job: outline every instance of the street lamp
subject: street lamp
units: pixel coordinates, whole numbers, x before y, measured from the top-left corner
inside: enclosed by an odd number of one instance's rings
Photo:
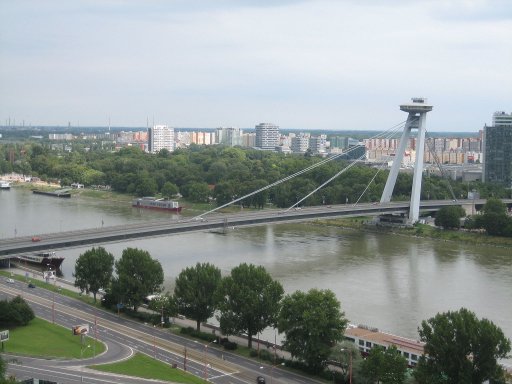
[[[273,363],[270,367],[259,366],[260,370],[264,370],[270,368],[271,373],[271,377],[270,384],[273,384],[274,374],[274,369],[277,365],[274,361],[274,365]],[[279,365],[284,366],[285,364],[284,362]]]
[[[339,350],[342,352],[348,352],[349,354],[349,384],[352,384],[352,349],[348,348],[343,348]]]
[[[214,340],[204,345],[204,378],[207,382],[208,380],[208,371],[207,354],[207,349],[210,344],[218,342],[216,341],[218,340]]]
[[[51,264],[47,264],[48,269],[46,277],[46,282],[49,283],[49,279],[53,277],[54,287],[53,286],[52,303],[52,323],[55,323],[55,296],[56,282],[56,278],[53,274],[52,276]]]

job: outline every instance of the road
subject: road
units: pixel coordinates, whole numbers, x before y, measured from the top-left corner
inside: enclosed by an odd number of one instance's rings
[[[43,234],[37,234],[41,241],[32,242],[32,236],[17,237],[0,240],[0,258],[5,258],[10,256],[50,249],[61,249],[71,247],[77,247],[92,244],[96,245],[104,243],[130,239],[174,234],[195,231],[226,229],[234,227],[262,225],[270,223],[277,223],[307,221],[319,218],[328,218],[362,216],[373,216],[393,213],[398,214],[408,212],[410,202],[391,202],[389,203],[381,203],[353,205],[314,206],[289,210],[268,209],[255,211],[251,210],[243,210],[236,213],[224,214],[215,213],[198,217],[176,220],[161,220],[139,223],[82,230]],[[483,205],[487,200],[454,200],[422,201],[419,209],[434,211],[446,206],[455,205]],[[512,203],[510,199],[503,202]]]
[[[156,382],[135,378],[125,378],[85,368],[87,366],[118,361],[128,358],[136,352],[144,353],[178,369],[184,369],[197,376],[219,384],[235,384],[254,383],[257,375],[273,376],[272,384],[289,384],[293,383],[312,384],[318,381],[300,376],[278,368],[266,365],[262,370],[262,363],[241,357],[218,348],[213,344],[207,345],[172,334],[167,330],[136,322],[106,311],[98,310],[80,301],[40,288],[28,288],[26,283],[15,280],[15,283],[7,283],[3,277],[0,282],[0,299],[5,300],[20,294],[30,305],[37,316],[70,329],[74,325],[87,323],[91,325],[91,336],[96,337],[107,345],[107,352],[90,359],[76,360],[55,360],[24,358],[12,356],[3,356],[8,362],[8,372],[20,379],[35,377],[67,383],[83,382],[90,383],[143,383]]]

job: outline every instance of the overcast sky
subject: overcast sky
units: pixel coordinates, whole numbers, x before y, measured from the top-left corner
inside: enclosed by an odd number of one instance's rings
[[[16,120],[16,124],[43,125],[107,126],[110,118],[112,126],[145,127],[147,121],[178,127],[252,127],[259,122],[273,122],[283,128],[346,130],[385,130],[406,119],[407,115],[399,110],[399,104],[407,102],[413,97],[426,97],[435,108],[427,116],[427,131],[477,131],[491,122],[492,113],[499,110],[512,111],[512,6],[509,0],[484,1],[442,0],[437,1],[401,0],[308,1],[290,0],[139,0],[54,0],[0,0],[0,125]]]

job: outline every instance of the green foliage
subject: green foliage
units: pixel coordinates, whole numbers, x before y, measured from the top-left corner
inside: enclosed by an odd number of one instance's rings
[[[183,196],[193,202],[207,202],[210,195],[210,191],[208,186],[205,182],[193,181],[186,184],[181,188]]]
[[[506,206],[500,199],[490,198],[482,209],[483,213],[476,224],[485,229],[488,234],[494,236],[499,236],[512,237],[512,217],[508,216]]]
[[[166,198],[170,198],[174,196],[179,193],[179,189],[175,184],[168,181],[166,181],[163,186],[161,190],[161,192],[162,196]]]
[[[464,217],[465,213],[464,209],[460,206],[447,206],[449,207],[444,207],[439,210],[436,214],[435,221],[435,225],[442,227],[447,229],[460,228],[460,218]]]
[[[75,279],[74,285],[87,293],[92,292],[94,297],[94,301],[96,302],[96,296],[100,288],[108,288],[112,277],[114,262],[114,256],[102,247],[94,248],[94,247],[79,256],[75,263],[75,267],[73,275]]]
[[[149,302],[148,308],[159,314],[154,317],[153,324],[159,324],[163,326],[169,326],[169,316],[176,316],[178,313],[176,303],[173,297],[168,293],[164,295],[159,295]]]
[[[34,319],[35,317],[33,310],[21,296],[17,296],[10,301],[4,300],[0,301],[0,327],[17,326],[24,326],[28,325],[30,321]]]
[[[361,374],[372,382],[378,382],[384,384],[401,384],[405,381],[407,369],[407,360],[402,356],[395,346],[391,346],[390,348],[386,349],[379,347],[372,348],[367,358],[361,364]]]
[[[222,279],[217,292],[218,308],[220,312],[219,319],[222,332],[226,335],[244,333],[248,334],[248,347],[252,347],[252,337],[267,327],[275,324],[280,306],[280,301],[284,292],[283,288],[279,282],[273,280],[263,267],[244,263],[231,270],[231,274]]]
[[[79,182],[86,185],[99,184],[109,184],[115,192],[144,196],[153,196],[159,192],[166,197],[171,197],[177,189],[184,196],[194,202],[208,202],[211,194],[208,184],[216,186],[214,194],[218,205],[231,201],[234,195],[240,197],[247,192],[272,183],[320,161],[318,156],[287,155],[241,148],[228,148],[224,146],[192,146],[188,149],[178,149],[171,153],[164,151],[158,154],[145,153],[136,147],[123,148],[117,152],[112,152],[90,145],[90,151],[85,151],[82,144],[73,143],[73,152],[69,153],[50,149],[49,144],[28,144],[16,147],[0,146],[4,153],[12,148],[16,159],[14,165],[5,160],[5,156],[0,159],[0,169],[13,170],[47,179],[59,180],[63,183]],[[360,200],[361,202],[378,201],[388,174],[365,166],[355,166],[327,185],[318,193],[305,200],[301,205],[343,203],[356,201],[372,178],[377,176]],[[288,207],[330,178],[348,164],[342,160],[336,160],[254,196],[243,202],[245,206],[263,207],[270,202],[276,207]],[[447,180],[431,175],[423,182],[422,199],[452,199]],[[457,196],[470,189],[478,190],[483,197],[495,196],[501,198],[511,194],[501,186],[478,183],[450,182]],[[413,175],[399,173],[393,195],[395,200],[409,199]]]
[[[503,378],[503,370],[496,360],[506,357],[511,349],[510,340],[506,338],[501,329],[487,319],[478,319],[474,313],[462,307],[459,311],[450,311],[438,314],[434,317],[422,322],[419,332],[421,340],[425,342],[425,356],[421,357],[414,375],[419,383],[433,383],[480,384],[486,380],[497,381]]]
[[[188,318],[196,320],[196,327],[199,332],[200,328],[200,323],[205,322],[208,318],[212,317],[216,308],[217,301],[215,295],[215,293],[219,286],[221,279],[221,274],[220,269],[208,263],[197,263],[195,267],[190,267],[183,270],[176,279],[174,294],[179,313],[184,315]]]
[[[116,298],[118,303],[122,303],[128,306],[133,306],[135,312],[145,298],[150,295],[161,291],[161,286],[164,279],[163,270],[159,261],[151,258],[150,254],[146,251],[140,250],[136,248],[126,248],[123,252],[121,258],[115,262],[115,268],[118,277],[112,280],[112,295]]]
[[[310,289],[307,293],[299,291],[285,297],[282,302],[282,306],[278,320],[278,329],[280,333],[284,333],[286,337],[284,344],[284,348],[297,358],[305,362],[315,372],[321,371],[323,361],[327,360],[331,352],[331,348],[334,344],[342,339],[347,322],[341,309],[340,303],[333,292],[329,290]]]

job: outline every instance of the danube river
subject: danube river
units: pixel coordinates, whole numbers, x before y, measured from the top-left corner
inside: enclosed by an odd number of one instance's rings
[[[488,318],[503,329],[507,337],[512,338],[512,252],[511,248],[484,247],[434,240],[364,232],[307,224],[281,224],[247,228],[236,228],[225,234],[206,232],[184,234],[107,244],[103,246],[118,259],[126,247],[135,247],[146,250],[163,265],[167,289],[172,289],[173,281],[183,268],[194,265],[198,262],[209,262],[217,266],[226,274],[234,267],[243,262],[264,266],[273,278],[281,282],[288,294],[296,290],[306,291],[313,288],[334,290],[350,323],[364,324],[407,337],[418,338],[417,329],[421,321],[441,312],[465,307],[475,312],[480,317]],[[9,191],[0,191],[0,241],[7,237],[38,234],[44,242],[44,233],[113,225],[144,220],[165,219],[177,220],[175,215],[132,208],[128,204],[81,198],[61,199],[33,194],[27,190],[13,188]],[[66,279],[71,279],[76,258],[88,248],[76,248],[59,251],[66,258],[61,269]]]

